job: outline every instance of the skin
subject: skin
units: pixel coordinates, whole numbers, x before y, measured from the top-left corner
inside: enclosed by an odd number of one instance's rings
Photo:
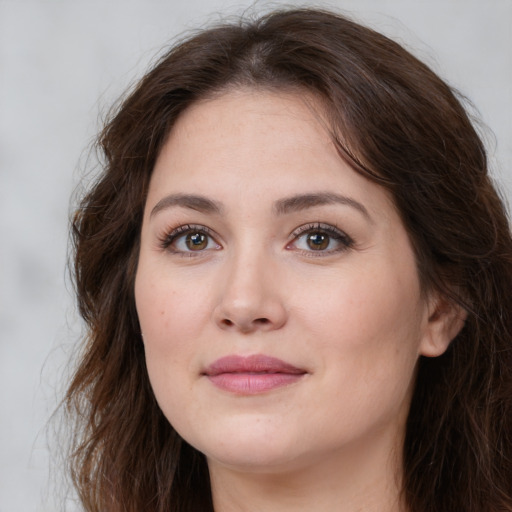
[[[443,352],[460,327],[460,318],[437,297],[421,291],[414,254],[405,229],[387,191],[352,170],[337,153],[318,113],[298,95],[241,90],[196,103],[179,118],[158,158],[150,184],[141,235],[141,248],[135,287],[136,304],[144,339],[148,372],[157,400],[167,418],[184,439],[206,455],[211,476],[215,511],[357,511],[400,511],[401,445],[419,355],[436,356]],[[223,356],[258,354],[276,357],[301,369],[304,374],[291,384],[251,395],[218,389],[204,373],[206,367]],[[314,205],[305,200],[283,209],[283,200],[294,195],[335,193],[346,199]],[[176,201],[175,194],[202,196],[220,208],[216,212],[200,201]],[[202,245],[187,245],[187,237],[204,236]],[[311,244],[320,237],[328,242],[326,247]]]

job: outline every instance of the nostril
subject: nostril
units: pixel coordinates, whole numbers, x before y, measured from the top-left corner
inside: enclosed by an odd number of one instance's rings
[[[252,325],[252,328],[250,326],[246,326],[242,323],[239,324],[225,317],[221,322],[224,327],[228,327],[230,328],[238,324],[243,330],[251,330],[257,326],[266,326],[272,322],[267,318],[261,317],[263,318],[256,318],[248,325]]]

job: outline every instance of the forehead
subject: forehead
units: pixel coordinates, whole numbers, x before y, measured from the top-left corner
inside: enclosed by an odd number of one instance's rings
[[[351,168],[340,156],[335,146],[320,102],[310,94],[280,93],[256,90],[240,90],[229,92],[211,99],[196,102],[179,117],[160,153],[154,171],[150,188],[150,197],[160,193],[191,192],[216,196],[219,200],[252,199],[258,201],[277,196],[310,193],[311,189],[356,195],[361,199],[371,196],[369,209],[393,208],[391,199],[385,190]]]
[[[302,147],[312,151],[320,151],[324,153],[332,143],[329,126],[321,112],[323,107],[317,99],[307,92],[301,95],[289,92],[279,92],[254,89],[239,89],[217,95],[212,98],[199,101],[193,104],[181,114],[171,132],[167,141],[175,150],[178,145],[184,149],[199,142],[220,149],[230,148],[231,156],[235,156],[236,148],[247,151],[251,148],[258,151],[258,155],[262,158],[270,152],[279,150],[284,153],[290,149],[297,149],[296,145],[300,142]],[[197,157],[203,156],[196,153]]]

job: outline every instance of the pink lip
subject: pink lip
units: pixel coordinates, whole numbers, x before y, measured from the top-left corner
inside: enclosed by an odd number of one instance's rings
[[[218,359],[204,370],[204,375],[218,388],[238,394],[257,394],[296,382],[307,373],[304,369],[298,368],[277,358],[261,355],[253,355],[248,357],[238,356],[229,356]]]

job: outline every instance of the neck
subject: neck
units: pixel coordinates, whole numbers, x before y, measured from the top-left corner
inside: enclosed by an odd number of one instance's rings
[[[406,512],[401,499],[402,465],[400,452],[390,448],[390,444],[377,442],[375,446],[370,443],[350,448],[345,447],[338,452],[333,452],[303,463],[295,461],[271,468],[236,468],[209,461],[213,501],[215,512],[311,512],[333,512]]]

